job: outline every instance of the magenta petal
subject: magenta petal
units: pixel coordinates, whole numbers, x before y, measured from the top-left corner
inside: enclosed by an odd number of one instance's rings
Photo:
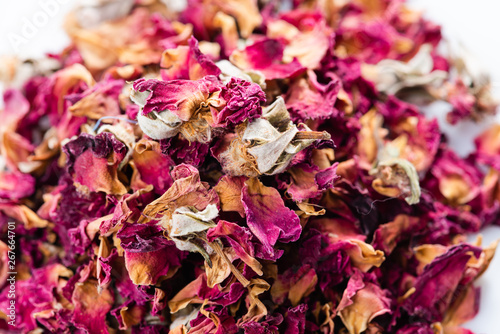
[[[237,59],[236,63],[239,66],[249,70],[258,70],[263,73],[267,80],[281,79],[294,77],[306,71],[306,68],[302,66],[298,60],[294,58],[290,63],[282,63],[284,48],[280,41],[273,39],[263,39],[248,46],[242,51],[237,51],[233,54]]]
[[[191,104],[198,100],[201,101],[207,99],[210,94],[220,89],[220,84],[215,76],[207,76],[198,80],[182,80],[162,81],[154,79],[147,80],[141,79],[134,82],[133,87],[135,91],[142,92],[150,91],[149,95],[146,100],[142,113],[144,116],[153,111],[159,112],[169,110],[175,114],[183,121],[188,121],[194,111]]]
[[[35,190],[35,180],[32,176],[28,174],[24,174],[16,172],[0,172],[0,198],[13,199],[15,200],[27,197],[33,194]]]
[[[264,244],[264,250],[270,254],[274,254],[274,246],[277,241],[288,243],[297,240],[300,236],[302,229],[299,218],[295,212],[285,206],[282,198],[278,191],[274,188],[264,186],[258,179],[254,178],[247,181],[242,190],[242,200],[247,218],[247,223],[252,233]]]
[[[416,291],[405,301],[404,308],[408,311],[410,315],[417,315],[431,322],[441,321],[453,298],[462,279],[465,274],[467,262],[470,260],[471,256],[479,257],[481,253],[481,249],[465,244],[451,247],[445,254],[439,256],[424,268],[424,272],[418,278],[415,283],[415,287]]]

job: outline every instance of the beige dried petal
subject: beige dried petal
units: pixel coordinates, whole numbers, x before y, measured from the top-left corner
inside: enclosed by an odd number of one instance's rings
[[[244,71],[237,67],[227,60],[222,60],[216,63],[217,66],[221,71],[220,77],[223,82],[226,83],[230,81],[232,77],[234,77],[242,79],[259,84],[263,90],[266,88],[266,84],[264,75],[258,71]]]
[[[271,142],[269,141],[276,140],[281,134],[270,122],[263,118],[257,118],[248,124],[244,132],[242,137],[243,141],[255,141],[257,144]]]
[[[222,211],[234,211],[239,213],[241,217],[245,217],[245,213],[243,203],[241,199],[241,192],[244,185],[245,179],[240,177],[233,177],[226,175],[220,179],[218,183],[214,188],[217,193],[219,197]]]
[[[378,177],[372,182],[372,187],[378,192],[386,196],[392,197],[405,196],[405,201],[411,205],[419,203],[421,192],[418,175],[416,169],[408,160],[399,158],[387,159],[379,162],[377,168],[374,169],[369,173]]]
[[[122,319],[123,323],[123,326],[119,328],[122,330],[126,330],[140,323],[144,315],[144,309],[137,305],[134,305],[130,307],[122,307],[120,310],[120,315]]]
[[[167,138],[171,138],[179,133],[182,122],[176,115],[169,111],[165,111],[160,113],[153,112],[150,113],[154,115],[155,119],[139,114],[137,118],[138,123],[142,130],[146,134],[153,139],[159,140]]]
[[[205,261],[205,270],[207,277],[207,283],[208,287],[212,288],[216,285],[221,283],[232,273],[231,268],[225,258],[216,253],[210,254],[211,266],[210,266]],[[229,247],[222,250],[225,254],[231,263],[236,257],[236,255],[233,248]]]
[[[314,269],[311,269],[301,277],[298,281],[291,285],[289,290],[288,297],[292,305],[295,306],[299,304],[302,299],[312,293],[314,290],[318,281],[318,278]]]
[[[316,205],[304,202],[301,202],[297,203],[298,208],[307,216],[320,216],[326,214],[326,209],[322,208],[318,210],[318,206]]]
[[[25,205],[20,205],[10,204],[4,203],[6,204],[0,204],[0,211],[4,213],[8,217],[10,217],[23,224],[25,229],[29,230],[35,228],[45,228],[53,224],[44,219],[40,218],[40,216],[28,207]]]
[[[419,263],[417,271],[420,273],[422,272],[424,267],[429,264],[437,257],[443,254],[447,251],[447,247],[442,245],[436,244],[425,244],[413,248],[413,250],[415,257],[420,263]]]
[[[167,228],[170,237],[177,237],[205,231],[214,226],[213,220],[218,216],[218,210],[216,204],[210,204],[202,211],[198,211],[194,209],[186,207],[181,207],[175,210],[171,220],[167,224]]]
[[[383,121],[383,117],[379,114],[375,108],[373,108],[360,118],[361,128],[358,135],[358,151],[361,158],[369,163],[373,163],[377,157],[377,155],[380,138],[383,134],[380,128]]]
[[[247,309],[247,313],[243,317],[238,320],[238,323],[254,322],[258,321],[268,314],[267,309],[265,305],[259,300],[258,296],[268,290],[269,290],[270,286],[264,279],[255,278],[250,281],[249,291],[248,295],[246,299]]]
[[[309,139],[297,140],[295,138],[299,131],[297,127],[287,119],[281,119],[287,128],[284,132],[280,132],[268,119],[272,120],[275,124],[279,124],[279,117],[285,115],[278,106],[266,112],[264,116],[249,123],[242,137],[244,142],[249,142],[256,144],[246,150],[255,158],[260,174],[264,174],[273,175],[284,171],[287,167],[294,155],[313,143],[315,139]]]
[[[160,222],[164,228],[168,231],[170,237],[174,241],[177,248],[184,251],[199,252],[204,256],[208,256],[207,248],[205,244],[199,242],[199,234],[217,225],[212,221],[218,216],[218,210],[215,204],[209,204],[203,211],[199,211],[194,208],[182,207],[175,210],[170,220],[167,216],[164,216]]]
[[[231,52],[238,47],[237,46],[239,38],[237,26],[236,21],[233,17],[223,12],[220,11],[215,14],[213,21],[214,28],[217,28],[221,30],[222,37],[224,42],[224,46],[226,54],[232,53]]]
[[[282,172],[286,169],[294,156],[317,140],[329,139],[331,137],[325,132],[312,132],[306,125],[301,124],[301,131],[290,120],[289,114],[282,98],[278,98],[273,104],[263,109],[263,116],[239,127],[236,135],[226,136],[226,142],[222,145],[223,149],[217,154],[225,172],[230,175],[235,176],[243,175],[253,177],[261,174],[272,175]]]
[[[381,298],[381,292],[379,287],[372,283],[366,283],[365,286],[358,290],[355,295],[349,298],[349,303],[347,300],[345,291],[340,305],[349,304],[346,306],[339,306],[339,315],[350,334],[359,334],[363,332],[368,328],[368,324],[375,318],[379,316],[390,312],[389,301],[387,298]]]
[[[267,25],[267,35],[269,38],[278,39],[283,38],[287,40],[293,40],[296,36],[300,34],[300,30],[292,24],[284,20],[272,20]]]
[[[284,170],[288,165],[293,156],[289,155],[286,151],[298,131],[299,130],[295,127],[281,134],[276,138],[262,145],[259,145],[248,149],[248,152],[256,158],[259,171],[264,174],[277,174]]]
[[[204,274],[200,275],[194,280],[188,284],[173,297],[168,301],[168,305],[170,309],[170,313],[174,314],[184,309],[189,305],[194,304],[202,304],[203,300],[196,294],[204,283]]]
[[[321,61],[324,57],[330,45],[329,36],[330,31],[323,31],[324,28],[316,27],[314,30],[302,33],[301,33],[291,40],[284,50],[283,60],[286,62],[290,62],[297,58],[301,65],[309,69],[315,69],[319,68]],[[314,49],[314,53],[310,51]]]
[[[239,27],[240,33],[243,38],[248,38],[255,28],[259,26],[262,22],[262,17],[259,10],[256,0],[213,0],[210,2],[213,2],[219,6],[223,12],[235,17]]]
[[[377,65],[362,64],[362,75],[369,80],[374,82],[378,90],[389,95],[394,95],[405,88],[410,88],[431,86],[440,87],[447,76],[446,72],[438,70],[432,71],[434,65],[433,60],[431,55],[432,47],[426,44],[422,46],[417,54],[409,61],[405,62],[389,59],[382,60]]]
[[[0,82],[4,83],[8,87],[21,89],[30,78],[40,76],[49,76],[55,71],[60,69],[61,65],[58,60],[51,58],[31,59],[23,61],[19,58],[14,56],[0,56]],[[3,100],[0,103],[0,109],[2,109]]]
[[[384,252],[380,250],[375,250],[372,245],[366,243],[360,240],[354,239],[349,239],[348,242],[358,246],[357,247],[349,248],[347,251],[353,265],[361,270],[361,271],[366,272],[374,266],[379,267],[385,260]]]

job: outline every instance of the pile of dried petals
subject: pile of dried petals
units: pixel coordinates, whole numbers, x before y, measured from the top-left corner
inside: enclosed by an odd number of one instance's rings
[[[186,10],[174,13],[162,0],[101,1],[99,6],[80,6],[66,19],[65,28],[73,43],[61,53],[36,61],[2,60],[1,76],[7,86],[1,118],[0,226],[3,238],[0,244],[0,330],[27,333],[291,333],[471,333],[459,326],[477,314],[479,292],[473,282],[487,269],[497,245],[466,244],[464,234],[500,220],[500,126],[495,126],[476,139],[477,150],[464,160],[449,148],[436,120],[426,119],[419,107],[440,99],[453,105],[447,119],[453,123],[495,113],[496,106],[490,94],[488,77],[474,73],[466,60],[439,52],[441,29],[398,0],[298,1],[190,0]],[[9,286],[6,282],[10,247],[7,237],[8,221],[16,221],[16,326],[8,325]]]

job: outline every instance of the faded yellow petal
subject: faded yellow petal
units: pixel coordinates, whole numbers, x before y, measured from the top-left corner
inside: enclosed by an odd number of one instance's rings
[[[376,286],[371,283],[367,283],[365,287],[357,291],[355,295],[351,298],[353,302],[352,304],[340,310],[339,315],[350,334],[359,334],[367,329],[370,322],[375,318],[380,315],[390,312],[390,310],[386,304],[380,299],[375,290]]]
[[[446,329],[446,327],[455,327],[460,325],[474,318],[479,307],[478,303],[479,299],[477,298],[480,291],[471,284],[466,287],[466,289],[461,291],[458,296],[456,296],[454,301],[452,305],[448,308],[443,319],[442,323]],[[449,331],[444,331],[447,333]]]
[[[222,37],[224,41],[224,46],[226,50],[226,53],[230,53],[232,51],[237,48],[238,39],[239,39],[237,27],[235,19],[233,17],[222,12],[217,12],[213,20],[213,24],[215,28],[221,29]]]
[[[372,184],[372,188],[380,194],[385,196],[394,198],[398,197],[402,195],[402,191],[398,188],[395,186],[385,184],[383,180],[377,178],[377,179],[373,180]]]
[[[453,174],[451,175],[445,176],[439,179],[439,187],[440,191],[447,200],[453,205],[457,205],[464,204],[468,202],[476,196],[477,194],[471,191],[471,186],[459,175]]]
[[[257,5],[257,1],[253,0],[213,0],[212,2],[216,3],[225,13],[235,17],[236,20],[240,29],[240,33],[243,38],[248,38],[255,28],[259,26],[262,22],[262,17],[259,10]]]
[[[46,220],[39,217],[36,213],[26,206],[24,205],[0,204],[0,211],[4,212],[8,216],[13,218],[23,223],[26,229],[39,228],[43,228],[47,227],[50,223]]]
[[[474,268],[478,270],[478,275],[477,273],[476,279],[480,277],[488,268],[494,256],[500,240],[495,240],[497,241],[492,242],[489,246],[484,248],[479,258],[472,256],[471,257],[467,264],[468,267]]]
[[[269,290],[270,286],[265,280],[261,279],[252,279],[249,286],[249,292],[246,301],[248,312],[239,320],[242,322],[256,322],[260,319],[267,315],[267,309],[265,305],[259,300],[258,296],[264,292]]]
[[[382,141],[382,137],[380,131],[379,132],[381,122],[383,122],[382,116],[376,112],[376,109],[372,109],[360,118],[361,128],[358,135],[358,149],[360,156],[364,159],[369,163],[373,163],[377,157],[378,147],[378,141]]]
[[[120,327],[121,330],[126,330],[140,323],[142,319],[143,315],[143,309],[138,306],[139,305],[135,305],[131,307],[133,308],[123,307],[120,310],[120,314],[122,318],[123,323],[123,327]]]
[[[424,267],[429,264],[437,257],[443,254],[447,251],[447,247],[441,245],[425,244],[413,248],[414,254],[416,258],[420,263],[418,267],[418,272],[422,272]]]
[[[92,75],[83,65],[79,64],[74,64],[58,72],[57,79],[53,91],[56,96],[58,96],[58,111],[61,115],[64,109],[65,100],[64,98],[67,94],[70,89],[81,81],[85,83],[90,87],[94,85],[95,81]]]
[[[234,211],[239,213],[242,218],[246,215],[244,210],[243,203],[241,200],[241,189],[243,188],[245,181],[245,177],[233,177],[225,175],[214,188],[218,195],[220,200],[221,206],[221,211]]]
[[[288,295],[288,297],[293,306],[297,306],[302,298],[307,296],[314,291],[315,288],[318,281],[318,278],[314,269],[311,269],[294,284],[290,288]]]
[[[194,280],[188,284],[172,298],[169,300],[168,305],[170,309],[170,313],[175,313],[191,304],[202,304],[203,300],[198,297],[196,293],[200,288],[203,283],[204,275],[200,275]]]
[[[317,216],[324,215],[327,211],[323,208],[318,207],[320,206],[304,202],[300,202],[296,204],[298,207],[305,216]]]
[[[210,255],[210,259],[212,263],[212,268],[205,262],[205,270],[207,277],[207,284],[211,289],[217,284],[222,283],[231,273],[231,269],[227,262],[223,257],[216,253]],[[235,253],[233,249],[229,247],[222,250],[226,255],[228,259],[232,262],[236,257]]]
[[[385,259],[384,252],[380,250],[375,250],[372,245],[366,243],[360,240],[355,239],[351,239],[347,241],[359,247],[355,247],[347,249],[347,253],[349,256],[353,265],[357,267],[361,270],[365,272],[372,268],[373,266],[378,267],[382,264]]]

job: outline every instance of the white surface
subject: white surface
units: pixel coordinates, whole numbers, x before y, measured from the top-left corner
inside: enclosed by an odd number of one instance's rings
[[[19,55],[25,57],[38,57],[48,52],[57,52],[69,44],[69,39],[62,29],[62,25],[65,15],[74,5],[75,1],[65,0],[24,0],[20,1],[8,1],[0,12],[0,55]]]
[[[410,0],[411,7],[425,10],[427,17],[438,23],[442,24],[445,35],[462,42],[467,48],[471,49],[482,62],[484,67],[490,70],[494,83],[494,89],[496,97],[500,98],[500,21],[497,16],[500,11],[500,2],[492,0]],[[70,42],[61,27],[65,13],[73,6],[74,2],[67,0],[23,0],[21,1],[9,1],[0,13],[0,55],[10,55],[14,54],[32,57],[40,56],[47,52],[58,52]],[[500,312],[500,255],[493,260],[490,268],[478,282],[483,289],[480,311],[479,315],[465,326],[479,334],[499,334],[498,319]],[[471,140],[475,137],[476,133],[471,131],[467,124],[460,124],[456,127],[445,126],[444,118],[439,116],[440,122],[445,128],[446,133],[450,134],[450,145],[466,155],[473,148]],[[482,231],[485,246],[492,241],[500,238],[500,227],[490,227]],[[435,109],[429,112],[436,115],[443,115]],[[484,126],[491,124],[487,122]]]

